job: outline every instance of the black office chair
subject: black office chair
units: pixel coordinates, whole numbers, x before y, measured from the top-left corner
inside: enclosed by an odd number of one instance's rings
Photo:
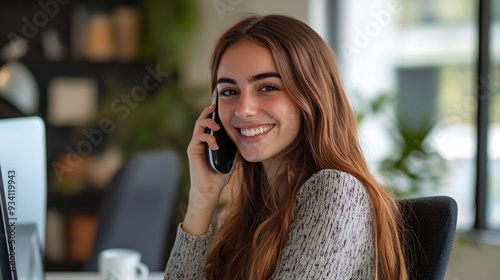
[[[445,196],[433,196],[431,197],[414,198],[400,201],[401,210],[406,224],[406,258],[410,265],[410,279],[429,280],[440,280],[444,279],[455,235],[457,218],[457,206],[456,202],[453,198]]]
[[[139,251],[142,255],[142,262],[148,266],[151,271],[163,271],[166,261],[168,236],[175,206],[176,198],[179,186],[181,170],[180,158],[174,150],[163,150],[137,154],[129,159],[114,177],[102,201],[97,231],[92,255],[86,269],[95,271],[97,269],[98,255],[102,250],[110,248],[127,248]]]

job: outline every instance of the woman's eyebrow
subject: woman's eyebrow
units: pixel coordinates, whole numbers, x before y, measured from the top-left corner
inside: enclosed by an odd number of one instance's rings
[[[235,80],[233,79],[227,78],[221,77],[223,78],[219,78],[217,81],[217,84],[223,83],[236,84],[237,84]]]
[[[281,79],[281,77],[279,73],[273,72],[264,72],[266,73],[262,73],[250,76],[248,79],[248,82],[252,83],[253,82],[264,79],[272,77]],[[222,77],[217,80],[217,84],[223,83],[236,84],[237,84],[235,80],[230,78],[229,78]]]
[[[248,82],[254,82],[258,80],[261,80],[266,78],[273,77],[281,79],[281,77],[279,73],[273,72],[267,72],[265,73],[257,74],[250,77],[249,76]]]

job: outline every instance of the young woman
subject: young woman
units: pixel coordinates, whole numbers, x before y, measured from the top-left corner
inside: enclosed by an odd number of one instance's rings
[[[206,159],[205,144],[214,150],[219,149],[214,137],[206,133],[207,128],[217,131],[221,128],[208,116],[216,109],[214,105],[205,108],[196,123],[188,151],[191,178],[190,201],[185,219],[178,229],[177,239],[166,268],[165,279],[408,279],[400,231],[400,218],[396,202],[375,180],[368,168],[358,142],[356,120],[346,97],[333,53],[322,39],[312,29],[302,22],[286,16],[269,15],[265,16],[251,16],[239,22],[223,34],[216,45],[211,62],[212,86],[217,89],[221,123],[239,150],[231,174],[221,175],[212,170]],[[214,233],[211,223],[222,191],[230,181],[235,191],[222,225]]]

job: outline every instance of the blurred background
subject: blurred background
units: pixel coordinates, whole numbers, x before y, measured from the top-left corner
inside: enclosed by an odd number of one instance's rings
[[[454,198],[459,206],[458,231],[446,279],[497,279],[499,270],[496,265],[500,252],[500,46],[500,0],[491,0],[483,30],[487,30],[486,53],[479,51],[479,0],[371,0],[349,1],[305,0],[301,1],[199,0],[53,0],[27,1],[3,0],[0,5],[0,101],[11,106],[0,112],[2,118],[30,115],[41,116],[46,123],[48,182],[46,261],[47,270],[83,270],[91,255],[98,224],[100,204],[113,177],[127,159],[140,152],[163,149],[175,149],[181,157],[181,177],[176,204],[172,206],[171,234],[165,237],[170,245],[186,204],[188,187],[186,150],[194,121],[202,108],[210,103],[209,72],[208,65],[211,52],[218,35],[246,13],[278,13],[293,16],[310,24],[329,44],[336,53],[347,90],[359,121],[361,142],[372,169],[382,183],[402,198],[444,194]],[[478,61],[487,61],[487,72],[478,72]]]

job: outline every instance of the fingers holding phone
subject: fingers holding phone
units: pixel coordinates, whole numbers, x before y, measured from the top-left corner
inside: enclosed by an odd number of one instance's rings
[[[183,224],[183,229],[188,233],[192,235],[199,235],[206,232],[211,221],[223,189],[228,183],[231,177],[230,171],[237,150],[235,145],[225,132],[221,133],[223,127],[218,117],[216,105],[217,101],[203,110],[196,122],[192,139],[188,147],[189,167],[191,183],[189,204]]]
[[[202,111],[196,122],[192,139],[189,145],[188,150],[189,161],[191,177],[191,183],[198,186],[198,182],[204,184],[212,182],[223,187],[228,179],[224,177],[213,176],[219,174],[226,174],[230,172],[235,156],[237,150],[236,146],[229,137],[223,127],[218,116],[217,107],[218,92],[214,90],[213,104]]]
[[[214,137],[216,141],[217,145],[216,144],[217,149],[215,149],[207,142],[206,150],[207,154],[207,159],[211,167],[217,172],[221,174],[226,174],[230,172],[234,161],[237,149],[236,145],[234,143],[230,138],[223,126],[219,117],[218,110],[218,92],[216,88],[213,93],[213,97],[212,102],[216,106],[215,110],[211,114],[211,119],[217,124],[218,128],[217,130],[211,129],[207,126],[206,132]]]
[[[220,148],[213,134],[209,133],[211,131],[217,131],[221,129],[221,125],[211,118],[213,114],[216,109],[216,105],[212,104],[203,111],[199,119],[199,127],[201,127],[199,141],[205,143],[205,145],[210,147],[210,149],[217,150]],[[206,152],[205,148],[202,152]]]

